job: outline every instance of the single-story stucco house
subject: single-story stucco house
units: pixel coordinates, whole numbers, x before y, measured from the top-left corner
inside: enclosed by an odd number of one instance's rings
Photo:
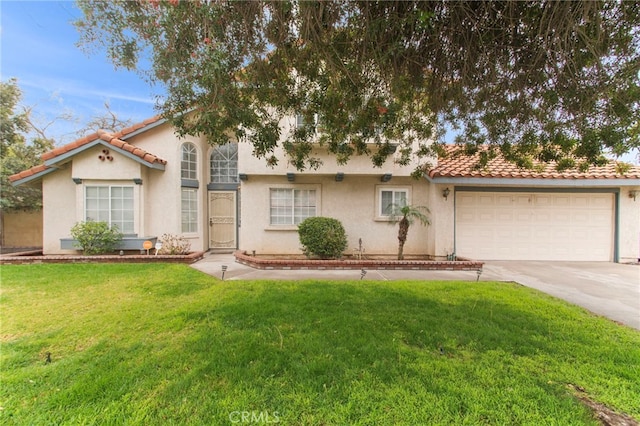
[[[624,174],[617,173],[615,166],[593,167],[586,173],[574,171],[557,172],[551,165],[542,171],[522,170],[498,158],[481,171],[474,170],[474,158],[450,156],[432,162],[436,165],[418,181],[410,176],[417,164],[401,166],[390,159],[380,168],[375,168],[367,157],[354,157],[346,166],[338,165],[318,145],[316,155],[326,158],[320,169],[300,172],[284,160],[272,168],[252,155],[252,145],[242,142],[213,147],[197,136],[180,138],[163,118],[155,117],[116,133],[97,132],[42,155],[43,164],[11,176],[13,185],[41,183],[43,191],[43,253],[48,254],[76,253],[68,240],[72,226],[80,220],[104,220],[116,226],[135,242],[169,233],[189,239],[193,250],[241,250],[263,254],[301,254],[296,225],[307,216],[325,216],[339,219],[346,229],[351,253],[361,240],[366,254],[395,254],[397,249],[397,227],[391,224],[385,206],[392,202],[430,207],[431,226],[412,226],[404,254],[425,254],[443,258],[452,254],[482,260],[533,260],[636,261],[640,256],[640,167],[632,167]],[[280,124],[293,128],[297,121],[293,117]]]

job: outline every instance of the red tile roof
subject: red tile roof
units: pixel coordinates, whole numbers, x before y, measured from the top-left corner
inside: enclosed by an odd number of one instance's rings
[[[49,168],[43,164],[42,164],[20,172],[16,174],[9,176],[9,182],[13,182],[17,180],[22,179],[41,172]]]
[[[100,130],[63,146],[54,149],[42,155],[40,159],[44,162],[52,160],[60,156],[97,140],[102,140],[117,148],[126,151],[148,163],[166,165],[167,161],[124,141],[119,138],[145,127],[160,120],[160,117],[154,117],[122,130],[114,134],[103,130]],[[14,182],[40,173],[53,167],[42,164],[13,175],[9,176],[9,181]]]
[[[155,116],[138,123],[134,124],[131,126],[121,130],[119,132],[112,134],[117,138],[122,138],[134,132],[144,128],[150,125],[158,122],[162,120],[162,116]]]
[[[554,163],[537,163],[534,169],[527,169],[521,168],[499,156],[489,161],[485,169],[475,169],[478,159],[478,155],[467,156],[460,152],[458,146],[446,146],[447,156],[438,159],[438,164],[428,172],[430,178],[446,177],[463,178],[505,178],[528,179],[640,179],[640,166],[632,166],[622,175],[614,161],[604,166],[591,166],[588,171],[582,172],[575,168],[558,171]]]

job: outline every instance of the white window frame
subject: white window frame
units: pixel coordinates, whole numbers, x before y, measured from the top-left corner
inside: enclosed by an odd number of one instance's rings
[[[197,147],[192,142],[186,142],[181,145],[180,152],[180,175],[181,179],[186,180],[192,180],[194,181],[198,180],[198,152]]]
[[[238,143],[228,142],[227,144],[214,147],[211,152],[209,158],[209,181],[214,184],[237,183],[238,181]],[[230,157],[220,149],[227,146],[231,147],[235,147],[235,150]],[[214,174],[214,170],[219,170],[226,173]],[[214,155],[219,155],[223,157],[222,159],[214,159]]]
[[[303,127],[308,124],[312,125],[313,128],[315,133],[318,133],[321,125],[319,115],[316,113],[313,114],[313,123],[306,123],[305,120],[305,116],[302,114],[297,113],[295,117],[295,128],[297,129]]]
[[[83,217],[85,221],[104,221],[108,223],[111,228],[114,224],[118,227],[118,231],[124,234],[136,234],[136,200],[135,187],[131,185],[113,184],[109,185],[105,184],[88,184],[84,186],[84,199]],[[131,190],[131,207],[130,212],[132,216],[132,220],[128,220],[125,222],[131,222],[132,228],[130,229],[123,229],[121,223],[124,222],[124,219],[116,221],[113,219],[114,211],[114,202],[113,191],[115,188]],[[88,217],[88,190],[91,188],[106,188],[108,191],[108,220],[102,220],[99,218]],[[104,209],[98,209],[100,208],[91,210],[104,211]],[[121,209],[123,212],[127,210]]]
[[[268,204],[268,229],[287,230],[297,230],[299,223],[306,218],[318,216],[321,214],[321,185],[293,185],[281,186],[277,185],[269,187]],[[285,223],[274,223],[273,221],[274,215],[272,214],[273,204],[273,193],[278,190],[290,191],[293,197],[290,209],[290,215],[287,216],[290,220]],[[296,217],[295,210],[296,206],[295,199],[295,195],[297,191],[315,191],[315,203],[313,215],[304,217],[296,223]],[[312,207],[310,206],[297,206],[300,207]]]
[[[180,208],[180,227],[182,234],[194,234],[198,232],[198,188],[181,187]],[[189,202],[189,208],[185,209],[185,201]],[[185,195],[190,194],[189,200],[185,200]],[[192,203],[194,204],[194,209],[190,208]],[[185,215],[187,216],[185,222]],[[185,229],[185,223],[187,226]]]
[[[411,205],[411,187],[407,186],[397,187],[399,186],[390,186],[378,185],[376,189],[376,220],[387,221],[392,220],[392,215],[388,212],[384,211],[389,207],[387,206],[383,206],[383,192],[392,192],[392,204],[398,204],[396,200],[397,194],[403,193],[405,198],[405,205]]]

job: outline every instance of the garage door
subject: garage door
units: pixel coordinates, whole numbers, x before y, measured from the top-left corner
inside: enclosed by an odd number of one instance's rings
[[[456,191],[456,251],[459,256],[482,260],[559,260],[582,261],[613,261],[614,216],[613,211],[614,201],[613,194],[571,193],[532,193],[476,192]]]

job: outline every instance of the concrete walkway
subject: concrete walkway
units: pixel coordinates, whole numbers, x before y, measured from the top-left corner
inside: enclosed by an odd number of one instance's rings
[[[640,330],[640,266],[602,262],[556,262],[516,261],[487,261],[479,278],[480,281],[513,281],[541,291],[584,308],[590,311]],[[258,270],[235,262],[233,254],[215,254],[207,253],[202,260],[192,264],[194,268],[218,278],[222,278],[222,266],[226,265],[225,280],[294,280],[317,279],[340,280],[360,280],[362,272],[358,270]],[[457,280],[476,281],[478,277],[476,271],[424,271],[402,270],[367,270],[362,280]]]

